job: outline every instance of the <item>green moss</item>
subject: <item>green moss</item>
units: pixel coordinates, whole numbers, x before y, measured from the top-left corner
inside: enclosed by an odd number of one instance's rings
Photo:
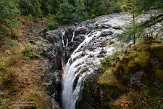
[[[148,52],[138,52],[137,56],[134,58],[135,63],[143,68],[148,66],[150,58],[150,53]]]
[[[122,64],[124,72],[124,74],[128,74],[129,72],[129,66],[128,68],[127,64]]]
[[[127,65],[130,69],[131,68],[135,67],[135,61],[134,60],[130,60]]]
[[[101,76],[100,77],[98,83],[101,85],[107,84],[107,86],[113,86],[122,87],[119,83],[113,72],[109,70],[108,70]]]
[[[151,44],[146,43],[146,40],[145,42],[143,41],[141,42],[140,42],[135,46],[132,48],[132,52],[134,49],[134,51],[139,52],[149,51],[150,46],[149,45]]]
[[[0,64],[0,71],[2,71],[6,70],[7,66],[5,62],[1,61]]]
[[[104,57],[105,58],[101,60],[101,63],[100,72],[104,73],[112,64],[112,63],[115,59],[115,56],[116,58],[118,54],[117,53],[113,53],[115,54],[111,55]]]
[[[163,70],[158,70],[160,69],[156,70],[155,74],[156,78],[157,78],[161,81],[163,82]]]
[[[57,29],[59,27],[59,23],[56,21],[51,21],[53,22],[49,22],[48,25],[49,29],[52,30]]]
[[[125,58],[128,59],[132,59],[136,57],[137,55],[137,51],[134,51],[129,49],[127,53],[129,54],[126,54]]]
[[[156,44],[152,44],[151,47],[152,52],[156,58],[157,57],[159,60],[163,61],[163,43],[154,43]]]
[[[151,65],[155,64],[150,62],[151,58],[151,57],[155,57],[159,60],[162,60],[163,56],[163,43],[159,42],[161,41],[155,40],[157,41],[150,41],[150,43],[145,41],[143,43],[143,41],[136,45],[127,49],[127,51],[125,54],[118,56],[119,55],[114,55],[117,57],[114,57],[114,63],[111,59],[110,56],[104,59],[102,63],[102,65],[105,70],[102,71],[105,71],[103,75],[99,78],[99,83],[104,84],[113,85],[111,84],[117,85],[117,84],[126,82],[128,84],[129,77],[136,73],[138,71],[143,70],[145,74],[146,73],[150,74],[143,79],[146,81],[151,81],[150,76],[154,75],[154,69],[150,69],[150,70],[148,69],[153,67]],[[159,75],[159,78],[162,78],[161,74],[157,70],[157,73],[155,74]],[[163,66],[163,61],[160,61],[159,66],[160,69],[162,64]]]
[[[83,88],[88,91],[86,95],[89,99],[89,101],[92,101],[92,98],[98,100],[98,102],[101,102],[102,107],[94,108],[97,109],[118,109],[125,108],[122,106],[129,106],[129,109],[161,109],[162,107],[161,101],[162,102],[163,102],[161,98],[162,96],[162,86],[160,81],[163,81],[163,71],[162,67],[163,63],[163,43],[157,40],[153,41],[145,41],[135,45],[127,49],[127,50],[124,54],[118,55],[117,55],[113,58],[109,56],[102,61],[102,66],[104,69],[98,80],[98,81],[95,86],[91,85],[95,83],[89,83],[86,88]],[[94,87],[98,86],[100,90],[100,91],[104,93],[104,94],[102,99],[96,98],[100,96],[97,96],[95,93],[95,98],[93,95],[89,96],[94,92],[93,90],[97,88],[90,89],[90,87]],[[94,106],[92,107],[96,107],[95,102],[91,102]],[[145,89],[141,86],[146,86],[147,89]],[[158,86],[155,85],[156,82]],[[127,105],[123,103],[128,103]],[[86,104],[89,105],[89,103]],[[112,104],[115,103],[114,105]]]

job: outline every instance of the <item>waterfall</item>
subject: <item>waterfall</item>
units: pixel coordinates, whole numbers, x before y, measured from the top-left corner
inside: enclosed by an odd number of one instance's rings
[[[79,28],[79,29],[83,27],[88,29],[86,30],[88,30],[84,36],[86,38],[80,44],[73,52],[70,57],[65,67],[63,76],[62,81],[62,89],[63,87],[62,94],[62,105],[63,109],[75,109],[75,107],[76,103],[80,96],[83,86],[84,80],[90,75],[94,74],[97,69],[98,71],[100,64],[100,59],[101,59],[106,55],[110,55],[114,53],[115,52],[120,51],[128,44],[125,44],[120,41],[119,41],[117,36],[123,32],[125,28],[126,25],[130,23],[132,19],[130,15],[122,13],[118,13],[120,14],[113,14],[100,17],[96,18],[94,23],[89,23],[91,24],[80,27],[76,27]],[[75,29],[71,40],[70,42],[75,40],[77,29]],[[150,16],[145,15],[146,19]],[[145,18],[141,18],[142,21]],[[63,36],[62,35],[62,39],[63,41]],[[67,39],[67,43],[68,45],[68,41]],[[65,46],[64,41],[63,43]],[[66,47],[68,46],[67,44]]]
[[[88,28],[93,27],[93,29],[85,34],[84,36],[85,38],[83,42],[75,49],[68,61],[65,67],[63,77],[62,88],[63,86],[62,95],[62,101],[63,109],[75,109],[75,106],[77,101],[80,96],[80,95],[83,85],[84,80],[90,75],[95,73],[94,72],[99,69],[100,63],[100,59],[102,58],[103,54],[110,54],[110,55],[117,50],[115,50],[115,45],[119,44],[118,39],[115,37],[119,34],[123,32],[122,30],[118,29],[117,30],[110,26],[111,24],[116,25],[114,24],[118,22],[111,22],[108,20],[107,22],[105,21],[96,22],[92,25],[91,23],[88,27]],[[121,22],[118,24],[125,25],[126,23],[125,19],[124,22],[121,18],[117,21]],[[103,43],[107,40],[110,42],[115,42],[111,44],[103,46]],[[73,33],[73,35],[71,41],[75,40],[75,33],[77,30],[76,28]],[[116,16],[114,20],[116,20],[119,16],[118,17]],[[118,25],[117,23],[116,27]]]
[[[63,106],[64,109],[75,109],[76,100],[78,99],[80,93],[80,89],[85,78],[92,73],[94,73],[89,68],[87,69],[88,60],[90,55],[90,53],[89,53],[82,55],[85,52],[82,50],[81,49],[89,43],[92,39],[100,34],[100,32],[96,32],[92,34],[91,35],[92,36],[88,37],[89,35],[87,35],[85,40],[82,42],[72,54],[70,59],[69,59],[65,68],[65,71],[63,77],[63,87],[62,100],[64,105]],[[75,83],[76,79],[78,79],[76,85]],[[85,67],[86,71],[83,71]],[[98,61],[97,64],[99,63]]]

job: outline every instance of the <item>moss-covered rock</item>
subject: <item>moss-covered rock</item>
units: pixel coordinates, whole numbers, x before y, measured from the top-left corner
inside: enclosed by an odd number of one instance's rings
[[[102,86],[102,85],[107,86],[105,85],[110,86],[121,88],[123,88],[123,87],[118,81],[116,77],[111,70],[108,69],[103,75],[99,77],[98,84]]]
[[[79,109],[162,109],[162,105],[161,102],[163,102],[162,96],[163,88],[163,42],[154,39],[154,40],[147,41],[143,41],[127,49],[125,53],[123,54],[117,55],[112,58],[110,56],[106,58],[102,62],[102,73],[99,75],[95,77],[91,77],[87,79],[84,86],[82,98],[79,102],[81,104]]]
[[[150,57],[150,53],[148,52],[139,52],[135,58],[134,59],[136,65],[138,65],[143,68],[147,67],[149,63]]]
[[[163,70],[156,70],[155,74],[156,78],[157,78],[161,81],[163,82]]]
[[[163,43],[153,43],[155,44],[151,44],[150,48],[151,46],[151,50],[154,56],[156,57],[161,61],[163,61]]]

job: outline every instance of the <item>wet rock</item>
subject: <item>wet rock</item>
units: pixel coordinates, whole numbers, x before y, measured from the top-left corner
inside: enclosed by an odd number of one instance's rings
[[[111,28],[111,25],[106,24],[102,24],[101,27],[101,29],[106,29]]]
[[[51,33],[46,33],[49,35],[46,35],[45,39],[49,41],[49,42],[53,44],[54,43],[59,41],[61,36],[60,32],[56,32],[55,34]],[[59,37],[58,38],[58,36],[59,36]]]
[[[82,27],[80,28],[75,31],[75,35],[84,34],[88,33],[87,32],[87,28],[86,27]]]
[[[112,35],[114,33],[111,31],[104,31],[101,33],[101,37],[105,37],[109,35]]]
[[[95,23],[94,29],[106,29],[111,28],[111,26],[107,24],[101,24]]]
[[[115,42],[114,41],[110,41],[109,44],[110,45],[114,44]]]
[[[131,75],[130,80],[131,85],[134,85],[136,87],[144,87],[143,79],[144,71],[137,71],[135,74]]]
[[[113,26],[113,29],[119,30],[123,28],[119,26]]]
[[[107,52],[108,51],[102,50],[101,51],[98,56],[99,57],[104,57]]]

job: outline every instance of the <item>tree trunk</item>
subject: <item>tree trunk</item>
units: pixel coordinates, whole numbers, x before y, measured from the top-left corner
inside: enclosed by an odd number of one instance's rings
[[[133,11],[133,26],[135,29],[135,13]],[[133,38],[133,42],[135,45],[136,39],[136,33],[134,31]]]

